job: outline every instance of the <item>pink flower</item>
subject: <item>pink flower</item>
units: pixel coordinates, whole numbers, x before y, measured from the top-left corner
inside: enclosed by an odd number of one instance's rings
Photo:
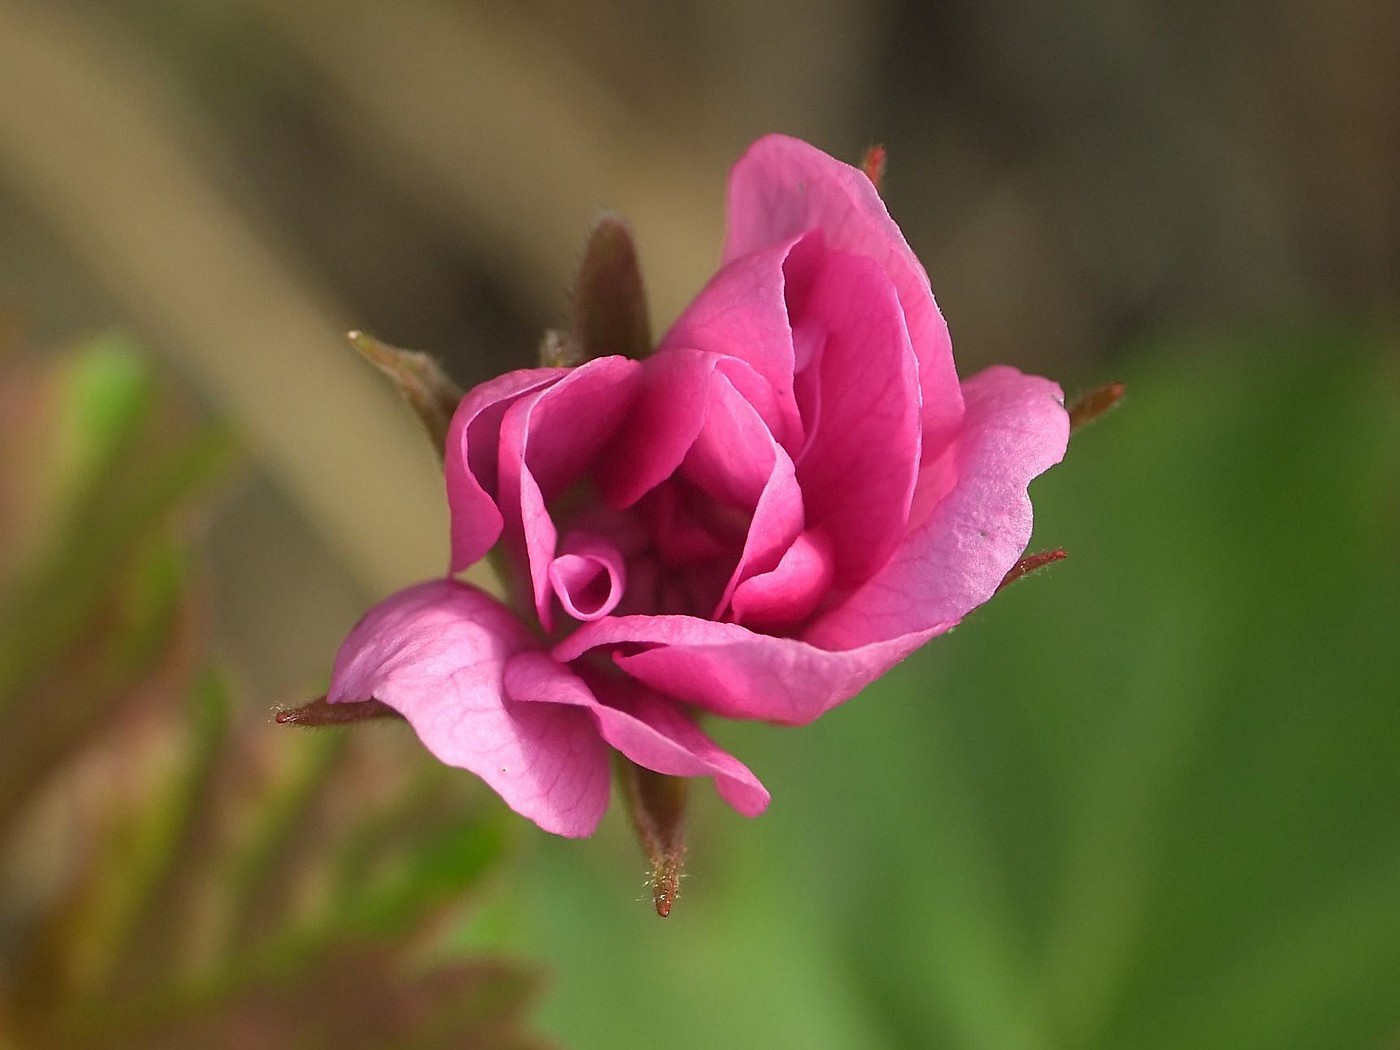
[[[458,573],[497,547],[520,602],[517,611],[452,578],[418,584],[378,605],[354,628],[337,657],[329,702],[376,699],[402,713],[437,758],[478,774],[515,809],[551,832],[578,837],[594,830],[608,802],[610,748],[659,773],[712,779],[721,795],[745,816],[761,813],[770,797],[752,773],[703,734],[691,712],[802,725],[841,702],[991,596],[1030,540],[1032,516],[1026,485],[1065,453],[1069,422],[1056,384],[1000,366],[959,381],[947,329],[923,271],[866,175],[797,140],[772,135],[757,142],[732,170],[723,266],[645,361],[603,356],[576,367],[521,370],[484,383],[460,401],[447,439],[446,482],[452,517],[451,571]]]

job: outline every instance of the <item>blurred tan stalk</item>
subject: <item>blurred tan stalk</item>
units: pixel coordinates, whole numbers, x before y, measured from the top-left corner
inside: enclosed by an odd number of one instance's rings
[[[96,275],[156,348],[174,358],[237,426],[257,456],[365,587],[378,594],[443,570],[446,534],[440,476],[416,422],[341,339],[354,318],[294,265],[280,238],[234,206],[197,148],[205,130],[166,83],[157,82],[115,33],[53,5],[0,0],[0,174],[35,206],[78,259]]]
[[[734,160],[724,149],[709,157],[694,137],[673,140],[633,116],[544,34],[503,9],[486,12],[437,0],[409,0],[391,5],[365,0],[252,0],[270,26],[319,73],[335,100],[327,107],[385,176],[433,208],[437,220],[469,243],[489,242],[488,253],[514,269],[517,285],[555,296],[571,285],[589,224],[605,208],[623,214],[635,232],[658,331],[673,318],[710,275],[719,252],[723,183],[717,176]]]

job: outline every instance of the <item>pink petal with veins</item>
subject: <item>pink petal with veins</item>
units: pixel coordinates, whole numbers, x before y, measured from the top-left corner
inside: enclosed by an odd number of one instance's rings
[[[886,565],[861,588],[811,626],[803,637],[824,648],[852,648],[959,620],[994,594],[1003,578],[1023,552],[1031,536],[1032,510],[1027,490],[1030,481],[1064,457],[1069,430],[1060,387],[1049,381],[999,365],[979,373],[964,384],[967,410],[964,428],[944,465],[952,482],[921,524],[912,530]]]
[[[812,363],[799,379],[819,404],[820,419],[797,462],[797,482],[805,503],[807,527],[821,529],[831,544],[835,586],[846,590],[863,582],[898,548],[907,526],[921,455],[919,370],[893,287],[884,273],[869,259],[843,252],[830,253],[815,277],[801,314],[804,323],[822,335]]]
[[[962,417],[962,404],[947,326],[935,302],[927,275],[868,178],[858,169],[833,158],[805,142],[782,135],[769,135],[757,141],[734,166],[729,180],[727,235],[722,259],[726,262],[785,243],[811,229],[821,229],[829,250],[849,252],[871,258],[888,274],[901,303],[911,341],[919,362],[925,460],[939,454],[956,433]]]
[[[661,698],[627,680],[595,681],[595,687],[606,691],[608,703],[601,702],[586,682],[572,671],[540,652],[523,652],[509,661],[505,674],[506,690],[515,700],[574,706],[591,713],[604,740],[638,765],[671,776],[702,776],[712,778],[720,795],[744,816],[756,816],[767,807],[770,796],[748,768],[717,746],[673,701]]]
[[[470,770],[492,787],[511,808],[548,831],[575,838],[593,833],[609,798],[609,752],[588,714],[573,707],[553,704],[527,704],[508,699],[503,690],[503,672],[511,657],[534,648],[539,643],[509,610],[477,589],[452,580],[434,580],[405,589],[377,605],[353,628],[337,655],[328,700],[335,703],[376,699],[402,713],[431,753],[446,764]]]
[[[773,408],[764,416],[776,437],[794,453],[800,443],[802,431],[793,394],[794,352],[786,295],[788,261],[798,243],[812,235],[800,235],[733,260],[717,273],[666,333],[658,347],[658,353],[674,350],[697,350],[744,362],[767,384],[775,399]]]

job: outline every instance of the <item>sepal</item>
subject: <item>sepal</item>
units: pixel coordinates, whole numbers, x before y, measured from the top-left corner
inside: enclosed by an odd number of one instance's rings
[[[647,304],[636,246],[629,226],[617,216],[603,214],[591,231],[580,266],[574,292],[570,341],[574,343],[580,362],[611,354],[640,359],[650,353],[652,346]]]
[[[347,337],[352,345],[363,357],[394,382],[396,387],[423,424],[440,457],[444,455],[447,433],[452,416],[464,392],[445,372],[436,359],[425,353],[401,349],[382,342],[364,332],[352,331]]]
[[[685,858],[685,821],[688,792],[688,780],[666,775],[641,767],[619,754],[617,762],[618,775],[634,830],[651,867],[650,882],[655,910],[659,916],[667,918],[679,893]]]

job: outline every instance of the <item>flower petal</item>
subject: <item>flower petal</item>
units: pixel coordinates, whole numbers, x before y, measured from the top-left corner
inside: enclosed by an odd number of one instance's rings
[[[803,641],[760,634],[738,625],[684,616],[630,616],[605,618],[588,623],[553,647],[552,654],[560,663],[574,660],[595,646],[624,647],[612,657],[623,671],[662,693],[726,717],[764,720],[787,724],[804,724],[851,697],[935,634],[940,627],[841,652],[823,650]],[[655,646],[638,652],[625,651],[637,646]]]
[[[794,352],[786,292],[788,263],[801,242],[814,239],[810,236],[797,236],[761,250],[735,258],[712,278],[662,338],[657,353],[675,349],[699,350],[744,361],[774,394],[774,410],[764,416],[779,440],[794,453],[801,439],[802,431],[793,394]]]
[[[750,403],[743,397],[725,373],[715,372],[711,379],[711,396],[705,421],[681,468],[682,474],[713,499],[751,514],[742,552],[714,612],[719,617],[728,605],[736,586],[749,576],[773,570],[804,529],[804,499],[792,460]]]
[[[641,387],[625,424],[602,457],[594,476],[608,506],[627,509],[678,471],[699,437],[713,406],[712,387],[719,380],[736,390],[770,433],[779,411],[775,395],[768,383],[742,360],[713,352],[680,347],[657,352],[643,362]]]
[[[623,427],[604,454],[594,474],[607,505],[618,509],[629,507],[675,472],[694,442],[704,421],[709,398],[710,378],[716,367],[718,355],[681,349],[655,354],[643,361],[640,391]]]
[[[451,519],[451,572],[461,572],[482,558],[494,545],[502,532],[503,518],[494,498],[497,487],[497,450],[502,419],[509,408],[521,397],[563,377],[568,371],[559,367],[514,371],[475,387],[461,400],[450,424],[445,451],[445,479]]]
[[[1068,441],[1068,418],[1059,386],[1001,365],[984,371],[963,384],[967,407],[964,430],[943,461],[926,466],[926,472],[947,472],[948,480],[936,476],[933,487],[947,491],[909,535],[881,571],[835,609],[818,619],[803,637],[822,648],[848,649],[956,622],[991,596],[1029,543],[1033,512],[1026,490],[1030,481],[1062,458]]]
[[[834,573],[830,541],[819,531],[807,530],[797,537],[773,570],[748,577],[735,588],[732,603],[735,620],[752,629],[775,633],[795,626],[814,612],[830,588]]]
[[[775,456],[779,448],[768,426],[723,372],[711,372],[704,421],[679,469],[681,475],[710,497],[724,505],[750,511],[756,506],[773,473]]]
[[[607,691],[609,703],[601,703],[583,679],[542,652],[526,651],[514,656],[505,667],[505,683],[508,694],[517,701],[573,705],[587,710],[595,718],[601,737],[636,764],[670,776],[710,777],[720,795],[744,816],[755,817],[767,807],[770,795],[749,769],[718,746],[672,701],[658,696],[630,681],[595,682],[595,687]]]
[[[335,703],[376,699],[402,713],[431,753],[444,763],[472,771],[494,789],[510,807],[548,831],[575,838],[593,833],[610,796],[608,752],[591,718],[569,706],[515,703],[504,696],[502,680],[507,659],[538,644],[511,612],[479,590],[453,580],[434,580],[405,589],[377,605],[353,628],[337,655],[328,700]]]
[[[869,179],[860,170],[836,160],[807,143],[786,136],[771,135],[757,141],[735,165],[729,181],[727,234],[723,257],[726,263],[751,253],[762,252],[815,228],[823,231],[827,248],[862,255],[878,263],[891,279],[905,315],[909,336],[919,361],[925,460],[938,456],[959,429],[963,408],[948,329],[933,297],[928,277]]]
[[[549,581],[566,612],[576,620],[593,620],[608,614],[619,604],[626,587],[626,568],[623,556],[616,545],[601,535],[576,529],[569,535],[549,569]]]
[[[513,548],[523,547],[529,569],[537,617],[547,631],[551,628],[552,613],[549,569],[556,555],[557,532],[546,505],[583,477],[604,446],[611,440],[634,403],[640,377],[640,363],[621,357],[597,358],[573,369],[555,383],[517,400],[505,413],[500,426],[497,503],[506,521],[507,538]]]
[[[716,616],[727,605],[734,586],[749,575],[773,569],[803,528],[803,501],[792,461],[750,396],[756,376],[745,363],[714,353],[674,348],[647,359],[642,389],[627,423],[606,454],[607,466],[597,474],[606,498],[613,506],[625,506],[674,476],[699,491],[720,515],[733,511],[742,520],[743,549],[728,556],[737,560],[719,598]],[[668,551],[684,536],[664,519],[653,528],[664,531]],[[660,505],[666,506],[677,493],[658,492]]]
[[[888,560],[905,533],[921,457],[919,371],[895,292],[884,272],[870,259],[844,252],[830,252],[816,276],[801,311],[802,325],[821,336],[811,363],[799,380],[817,407],[804,411],[811,437],[797,462],[797,478],[805,501],[807,526],[821,529],[832,543],[835,587],[848,589],[859,585]]]

